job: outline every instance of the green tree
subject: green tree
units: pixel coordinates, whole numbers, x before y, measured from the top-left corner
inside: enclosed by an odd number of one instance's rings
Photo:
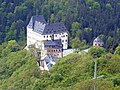
[[[106,48],[108,49],[112,48],[113,43],[113,39],[110,35],[107,39],[106,44],[107,45]]]
[[[115,50],[114,54],[116,54],[120,55],[120,45],[118,45],[118,46]]]
[[[72,37],[75,38],[78,33],[78,31],[80,31],[81,24],[78,22],[73,22],[72,25]]]
[[[95,9],[99,9],[100,8],[100,4],[98,2],[94,2],[93,5],[94,10]]]
[[[98,58],[102,56],[105,52],[105,49],[101,47],[91,47],[88,52],[92,57],[93,55],[93,58]]]
[[[12,52],[15,52],[20,50],[20,46],[18,44],[15,40],[10,40],[8,43],[7,47],[11,49]]]
[[[78,39],[77,37],[73,39],[72,42],[72,48],[78,50],[81,42],[80,43],[79,37]]]
[[[107,2],[106,7],[108,10],[112,10],[112,7],[110,3],[108,3]]]

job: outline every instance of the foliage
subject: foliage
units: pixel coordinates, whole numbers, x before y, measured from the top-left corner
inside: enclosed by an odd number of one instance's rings
[[[116,48],[115,53],[116,54],[120,55],[120,45]]]
[[[88,52],[92,57],[93,55],[93,58],[96,58],[100,57],[105,53],[105,49],[101,47],[91,47]]]
[[[86,41],[84,40],[81,41],[78,37],[75,37],[75,38],[71,40],[72,45],[71,45],[73,49],[75,49],[77,51],[82,50],[88,48],[87,44],[86,46]]]
[[[12,0],[1,0],[0,3],[0,43],[5,42],[3,41],[15,40],[18,42],[24,42],[22,45],[24,46],[25,41],[26,37],[26,27],[30,19],[33,15],[42,15],[45,17],[46,21],[51,23],[58,22],[64,22],[66,27],[70,34],[71,40],[77,37],[82,41],[85,40],[87,44],[89,44],[90,45],[94,38],[102,34],[104,37],[105,47],[107,47],[107,49],[115,48],[118,43],[119,45],[120,41],[120,24],[119,20],[120,12],[120,4],[119,0],[113,0],[109,1],[105,0],[104,1],[98,0],[33,0],[16,0],[18,1]],[[112,37],[112,42],[115,42],[111,45],[112,44],[108,41],[111,39],[108,37]],[[87,29],[87,33],[86,31]]]
[[[29,52],[25,50],[18,50],[16,51],[12,48],[16,47],[16,41],[14,40],[10,40],[12,41],[9,41],[6,48],[2,50],[2,52],[6,50],[6,52],[9,50],[10,50],[9,53],[2,53],[2,54],[6,54],[0,57],[0,84],[1,82],[0,86],[0,90],[12,90],[10,89],[19,90],[30,90],[32,88],[32,84],[36,81],[35,80],[40,77],[40,71],[38,67],[36,62],[36,58],[32,57],[30,52]],[[4,48],[4,46],[0,46],[3,48]]]
[[[94,55],[98,62],[97,65],[97,74],[98,76],[103,75],[105,76],[102,78],[97,79],[97,88],[99,88],[101,90],[119,90],[120,88],[120,57],[118,54],[104,53],[104,56],[103,53],[104,49],[100,48],[95,49],[92,49],[92,53],[93,51],[95,52],[91,54],[82,52],[81,54],[74,54],[74,53],[64,57],[57,61],[57,63],[51,68],[49,72],[47,71],[40,71],[38,67],[36,62],[37,58],[33,57],[32,52],[24,50],[18,50],[16,51],[11,49],[14,48],[16,45],[16,41],[14,40],[12,40],[7,43],[3,43],[0,47],[1,51],[2,55],[0,57],[0,90],[63,90],[61,89],[66,90],[93,90],[93,89],[95,82],[93,79],[94,65],[93,59],[93,55]],[[9,53],[3,53],[2,54],[3,50],[5,52],[6,49],[6,52],[9,50]],[[98,53],[98,51],[100,52],[102,53]],[[97,54],[93,54],[96,53],[97,51]]]

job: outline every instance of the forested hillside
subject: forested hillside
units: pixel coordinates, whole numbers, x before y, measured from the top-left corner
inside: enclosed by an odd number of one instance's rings
[[[32,56],[31,52],[24,50],[20,50],[20,48],[18,44],[13,40],[7,43],[3,43],[0,47],[0,90],[93,90],[95,84],[96,84],[96,88],[100,90],[120,90],[120,46],[117,47],[114,54],[113,54],[106,52],[104,48],[97,48],[91,47],[88,53],[75,54],[75,53],[69,55],[61,59],[51,68],[49,72],[45,71],[40,71],[38,67],[36,62],[36,58]],[[95,83],[95,80],[93,79],[94,73],[94,61],[97,60],[97,77],[104,75],[104,77],[98,78]]]
[[[20,43],[24,43],[25,45],[26,33],[26,26],[28,23],[32,15],[44,15],[46,21],[50,23],[57,22],[61,21],[64,22],[70,34],[70,40],[75,39],[73,38],[77,37],[81,40],[85,40],[89,45],[92,44],[93,39],[100,34],[103,39],[105,43],[105,47],[108,49],[112,50],[113,49],[117,46],[120,41],[120,0],[0,0],[0,43],[13,39],[17,40]]]

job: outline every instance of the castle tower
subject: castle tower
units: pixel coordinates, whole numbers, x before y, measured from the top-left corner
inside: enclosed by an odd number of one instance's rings
[[[98,37],[94,39],[93,44],[93,46],[96,46],[103,47],[103,43],[104,44],[101,38],[98,36]]]

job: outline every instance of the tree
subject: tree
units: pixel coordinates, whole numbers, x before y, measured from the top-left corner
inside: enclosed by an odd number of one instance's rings
[[[72,42],[72,48],[78,50],[80,46],[80,42],[81,43],[79,39],[79,37],[78,39],[77,37],[73,39]]]
[[[6,46],[10,49],[11,49],[12,52],[15,52],[20,50],[21,49],[17,42],[14,40],[10,40],[9,42],[8,40],[8,45]]]
[[[98,58],[102,56],[105,52],[105,49],[101,47],[91,47],[88,52],[92,57],[93,55],[93,58]]]
[[[120,55],[120,43],[117,48],[115,50],[114,54]]]
[[[78,33],[79,29],[80,31],[81,24],[78,22],[73,22],[72,25],[72,37],[75,38]]]
[[[106,41],[106,48],[110,50],[112,48],[113,42],[113,38],[110,36],[109,36]]]
[[[98,2],[94,2],[93,5],[94,10],[95,9],[99,9],[100,8],[100,4]]]
[[[107,2],[106,7],[108,10],[112,10],[112,7],[110,3],[108,3]]]

